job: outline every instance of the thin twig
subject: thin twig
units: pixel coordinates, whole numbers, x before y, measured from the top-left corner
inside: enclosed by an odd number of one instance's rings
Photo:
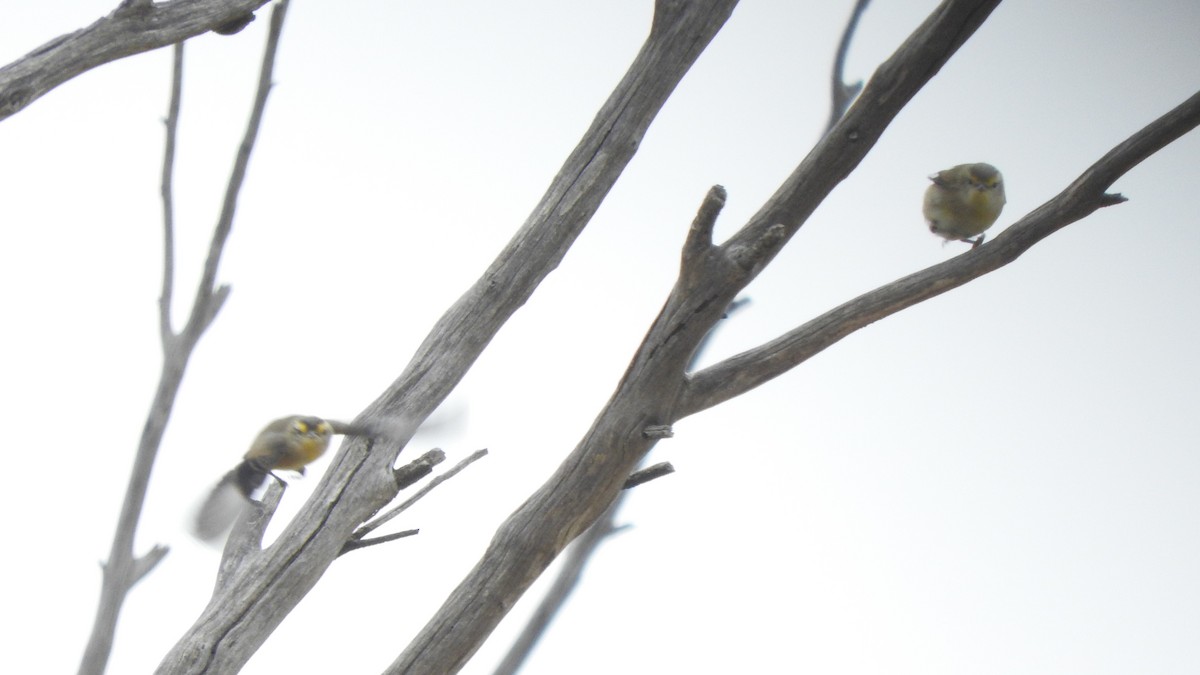
[[[369,533],[391,520],[420,500],[440,484],[459,473],[469,465],[487,455],[487,449],[481,449],[473,453],[450,469],[436,477],[415,493],[410,498],[388,511],[356,529],[352,535],[350,541],[361,540]]]
[[[401,538],[405,538],[419,534],[419,529],[412,529],[373,538],[358,540],[351,540],[346,543],[339,555],[343,555],[352,551],[393,541]]]
[[[174,288],[174,264],[175,258],[174,239],[173,174],[177,132],[182,92],[183,42],[175,44],[173,51],[172,87],[168,113],[165,123],[166,132],[161,185],[161,197],[163,205],[163,226],[164,230],[163,253],[163,275],[161,292],[159,302],[160,335],[164,352],[169,352],[173,347],[176,336],[171,325],[171,310]]]
[[[870,0],[857,0],[856,4],[844,30],[836,53],[835,60],[831,75],[831,112],[829,120],[826,126],[826,133],[832,129],[861,90],[863,86],[861,79],[851,83],[844,82],[844,72],[845,62],[853,36],[860,18]]]
[[[582,439],[550,478],[498,527],[483,556],[417,636],[385,672],[389,674],[452,672],[459,670],[508,609],[571,540],[602,519],[624,481],[657,442],[639,433],[649,424],[670,424],[677,416],[678,401],[689,379],[685,369],[696,347],[738,293],[755,278],[837,184],[854,169],[904,106],[986,19],[1000,0],[945,0],[880,69],[862,94],[872,96],[871,105],[852,106],[831,133],[825,137],[744,228],[718,247],[729,258],[709,253],[706,274],[684,269],[612,395]],[[659,3],[655,7],[697,7],[705,3]]]
[[[205,305],[222,303],[229,291],[215,288],[215,280],[223,248],[231,230],[238,199],[259,129],[272,83],[272,76],[279,38],[288,6],[288,0],[281,0],[272,10],[266,48],[263,55],[258,84],[250,117],[226,189],[221,211],[197,292],[197,305],[203,297]],[[190,318],[185,332],[202,331],[215,316],[215,310],[210,314],[196,313]]]

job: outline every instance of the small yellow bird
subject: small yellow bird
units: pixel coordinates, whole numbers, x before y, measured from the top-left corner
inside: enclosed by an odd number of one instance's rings
[[[923,211],[931,232],[948,240],[956,240],[971,243],[973,248],[979,246],[985,238],[984,232],[997,220],[1006,202],[1003,179],[1000,173],[994,166],[984,163],[958,165],[930,176],[932,183],[925,193]]]
[[[293,470],[303,475],[305,466],[320,457],[327,449],[333,435],[372,435],[366,427],[331,421],[309,416],[289,416],[272,421],[257,436],[239,464],[222,478],[210,493],[197,513],[192,529],[196,537],[208,541],[215,540],[227,530],[255,491],[261,487],[274,470]]]

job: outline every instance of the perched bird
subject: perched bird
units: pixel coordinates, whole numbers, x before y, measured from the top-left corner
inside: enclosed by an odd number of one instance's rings
[[[192,529],[196,537],[210,542],[224,534],[253,494],[262,486],[274,470],[293,470],[303,475],[305,466],[321,456],[327,449],[333,435],[373,435],[368,428],[345,423],[333,422],[310,416],[289,416],[272,421],[257,436],[239,464],[222,478],[210,493],[198,511]]]
[[[958,165],[930,176],[932,182],[924,196],[923,212],[932,232],[948,240],[956,240],[972,243],[974,249],[984,241],[984,233],[998,218],[1006,201],[1002,176],[994,166],[984,163]]]

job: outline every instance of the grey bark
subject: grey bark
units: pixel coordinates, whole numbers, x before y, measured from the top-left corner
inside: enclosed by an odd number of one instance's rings
[[[631,66],[524,225],[479,280],[440,319],[397,381],[366,410],[360,419],[383,418],[412,420],[410,432],[376,445],[370,453],[362,440],[345,442],[308,503],[273,545],[244,560],[241,570],[231,578],[160,665],[159,673],[235,673],[312,587],[341,550],[355,528],[391,501],[397,492],[391,468],[412,430],[446,397],[503,324],[528,299],[542,279],[556,267],[632,157],[644,133],[685,72],[724,23],[735,5],[735,1],[680,2],[659,0],[650,35]],[[470,656],[528,584],[505,588],[503,603],[481,602],[472,622],[464,622],[451,650],[422,661],[423,672],[452,673]],[[579,513],[577,525],[550,537],[562,543],[542,550],[560,549],[578,532],[588,513]],[[628,474],[628,469],[615,481],[618,488]]]
[[[147,0],[126,0],[109,14],[86,27],[51,40],[15,62],[0,69],[0,121],[18,112],[59,85],[88,70],[124,57],[164,47],[213,30],[231,30],[240,23],[253,18],[253,12],[269,0],[177,0],[155,4]]]

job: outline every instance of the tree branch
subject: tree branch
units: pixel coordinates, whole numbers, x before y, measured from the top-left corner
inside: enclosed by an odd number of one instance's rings
[[[359,417],[365,419],[402,417],[423,421],[457,384],[495,334],[559,263],[633,156],[644,133],[678,83],[728,17],[736,1],[679,2],[659,0],[648,40],[527,221],[479,280],[440,319],[399,378]],[[355,438],[344,443],[306,505],[273,545],[245,562],[245,568],[206,609],[159,666],[162,673],[233,672],[240,668],[332,563],[355,528],[394,499],[397,490],[392,468],[408,437],[388,439],[367,452],[365,442]],[[424,672],[451,673],[473,652],[503,615],[509,603],[489,603],[472,619],[456,626],[454,644],[442,643],[443,651],[422,660]]]
[[[905,104],[985,19],[999,0],[947,0],[877,72],[860,101],[818,145],[750,223],[720,248],[721,255],[706,255],[702,261],[690,253],[698,247],[686,243],[680,277],[609,402],[572,453],[534,494],[501,525],[484,555],[413,642],[385,672],[392,674],[457,672],[509,608],[567,544],[598,519],[616,498],[626,478],[658,440],[643,436],[646,427],[671,423],[684,386],[686,365],[699,342],[718,320],[737,293],[757,275],[834,186],[854,168]],[[689,243],[702,240],[697,236],[689,236]],[[702,231],[707,218],[698,218]]]
[[[171,45],[222,26],[230,25],[265,4],[269,0],[177,0],[155,4],[144,1],[124,2],[108,15],[87,27],[54,39],[0,70],[0,121],[15,114],[57,86],[91,69],[121,58]]]
[[[738,251],[742,258],[739,264],[752,266],[747,271],[754,276],[771,260],[780,247],[762,246],[764,234],[771,228],[782,225],[784,241],[790,239],[833,188],[854,170],[894,118],[986,19],[1000,0],[945,0],[874,73],[858,100],[818,143],[774,194],[741,230],[724,245],[730,252]]]
[[[615,515],[622,502],[618,498],[605,512],[601,518],[571,545],[556,578],[544,597],[500,663],[493,672],[493,675],[513,675],[518,672],[581,579],[584,569],[603,541],[620,529],[614,526]]]
[[[1171,142],[1200,125],[1200,92],[1111,150],[1058,195],[1025,216],[987,244],[872,291],[831,310],[779,338],[694,374],[677,410],[680,419],[737,396],[785,372],[857,330],[915,304],[941,294],[1010,263],[1042,239],[1101,208],[1123,202],[1125,197],[1105,193],[1118,178]]]
[[[166,555],[166,547],[156,547],[145,557],[136,560],[133,555],[133,540],[143,507],[151,473],[172,408],[193,349],[219,308],[226,293],[212,291],[213,280],[232,222],[234,208],[269,88],[270,70],[286,5],[285,0],[275,10],[254,113],[226,193],[224,210],[213,235],[204,276],[200,283],[187,325],[178,336],[172,331],[169,317],[173,270],[173,226],[170,203],[170,177],[182,68],[182,47],[177,48],[173,73],[172,100],[168,119],[163,181],[164,209],[164,270],[163,295],[160,299],[160,333],[163,340],[164,360],[160,378],[141,437],[103,578],[98,610],[79,670],[80,675],[101,675],[105,670],[112,646],[118,616],[128,591]]]

